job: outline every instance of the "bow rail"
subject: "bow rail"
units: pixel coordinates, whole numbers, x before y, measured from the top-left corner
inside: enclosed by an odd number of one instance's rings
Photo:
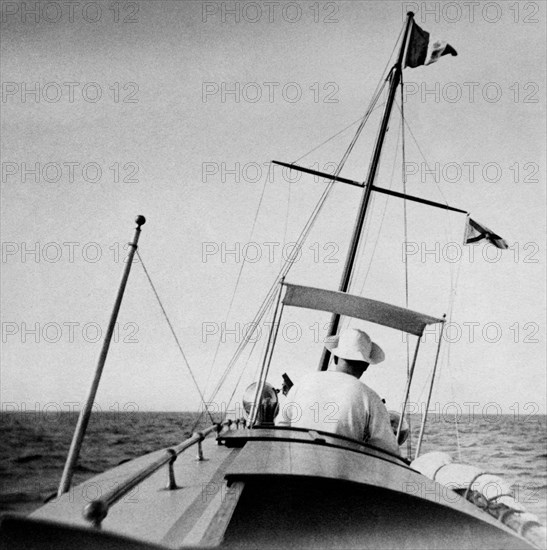
[[[165,453],[150,464],[128,477],[114,488],[104,494],[102,498],[91,501],[83,510],[83,517],[99,529],[102,522],[107,515],[111,507],[126,495],[135,487],[147,479],[165,465],[168,464],[168,477],[167,490],[173,490],[178,488],[175,478],[173,465],[179,455],[187,449],[198,443],[198,460],[203,460],[201,442],[210,434],[215,431],[219,435],[223,427],[229,427],[234,423],[238,428],[241,421],[245,427],[246,419],[239,419],[235,421],[229,419],[220,423],[216,423],[202,431],[194,433],[191,437],[172,447],[165,449]]]

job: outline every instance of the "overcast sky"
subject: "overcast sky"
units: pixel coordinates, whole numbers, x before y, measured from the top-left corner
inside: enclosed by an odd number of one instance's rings
[[[512,248],[502,253],[488,244],[462,248],[465,216],[408,204],[409,307],[436,317],[453,311],[434,397],[441,410],[533,415],[545,411],[545,3],[536,2],[427,3],[393,2],[90,2],[77,4],[42,1],[37,13],[27,13],[35,3],[2,2],[2,351],[1,396],[4,410],[68,409],[85,399],[123,268],[124,246],[132,237],[135,214],[147,216],[139,248],[197,379],[208,398],[282,262],[283,244],[294,241],[326,184],[311,177],[290,178],[277,169],[269,179],[267,164],[273,158],[291,163],[358,119],[365,111],[402,28],[407,9],[415,10],[417,23],[436,37],[448,41],[459,52],[430,66],[405,70],[405,116],[420,148],[406,131],[407,192],[462,208],[506,239]],[[197,394],[140,265],[134,264],[97,399],[100,410],[191,410],[200,406]],[[367,241],[352,290],[404,307],[403,211],[400,199],[377,196],[368,220]],[[288,278],[290,282],[337,289],[360,194],[359,189],[338,183]],[[270,380],[277,386],[284,371],[295,380],[317,366],[328,316],[288,310]],[[385,350],[387,359],[363,378],[395,407],[403,395],[406,349],[399,333],[363,325]],[[400,114],[395,107],[377,184],[401,191]],[[381,109],[375,111],[342,176],[364,180]],[[353,126],[299,162],[332,172],[356,130]],[[410,401],[423,402],[436,342],[428,335]],[[235,366],[216,402],[227,402],[246,361]],[[253,378],[257,362],[256,352],[242,377],[236,400]],[[244,254],[251,260],[244,266],[227,325],[223,327]],[[264,329],[254,351],[259,352],[267,336]],[[211,368],[220,336],[224,342]]]

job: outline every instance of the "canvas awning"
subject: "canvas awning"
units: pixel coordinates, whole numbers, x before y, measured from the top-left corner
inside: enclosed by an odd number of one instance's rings
[[[427,325],[444,322],[443,319],[436,318],[401,307],[370,299],[341,292],[284,283],[286,291],[282,300],[284,305],[330,312],[367,321],[409,333],[420,337]]]

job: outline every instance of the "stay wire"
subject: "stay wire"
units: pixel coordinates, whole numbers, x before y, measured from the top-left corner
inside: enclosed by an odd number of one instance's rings
[[[431,170],[428,162],[412,130],[409,123],[405,117],[404,119],[404,123],[410,134],[416,146],[426,165],[429,172],[431,172]],[[446,206],[448,206],[448,202],[440,187],[434,178],[434,182]],[[396,102],[398,109],[402,112],[401,106]]]
[[[370,258],[368,262],[367,268],[360,291],[360,295],[362,295],[364,291],[364,288],[370,272],[375,254],[379,240],[379,236],[382,229],[386,213],[389,198],[386,198],[383,211],[378,230],[374,243]],[[391,175],[389,187],[387,188],[391,189],[393,185],[393,182],[395,170],[396,159],[394,159],[394,162]],[[398,151],[399,137],[399,131],[396,146],[396,151]]]
[[[379,230],[377,237],[375,240],[370,262],[369,262],[360,293],[362,294],[372,263],[379,237],[379,233],[383,224],[387,206],[387,199],[386,201],[383,212]],[[387,68],[390,64],[397,45],[403,33],[404,27],[403,25],[396,41],[382,74],[383,76],[386,72]],[[379,96],[383,90],[389,79],[386,76],[377,86],[375,95]],[[364,224],[366,225],[364,229],[363,234],[370,229],[369,224]],[[352,274],[350,278],[350,287],[351,287],[354,276]],[[365,241],[363,238],[359,245],[359,249],[361,249],[361,243]],[[392,170],[391,183],[393,182],[393,176],[394,172]],[[396,151],[398,148],[398,142],[397,140]],[[373,198],[373,202],[372,206],[374,206],[374,195]],[[358,255],[361,256],[361,255],[358,249]],[[389,75],[393,69],[391,69],[388,74]],[[381,83],[381,88],[379,89]]]
[[[405,133],[404,93],[404,88],[403,75],[401,74],[400,90],[401,98],[401,105],[400,109],[401,117],[401,141],[402,163],[402,173],[403,193],[407,195],[406,160]],[[408,259],[405,254],[404,270],[405,276],[405,307],[409,309],[409,276]],[[403,200],[403,220],[405,253],[407,249],[408,235],[407,201],[405,197]],[[406,339],[406,357],[407,379],[410,375],[410,343],[408,337]],[[407,456],[412,457],[412,438],[408,436],[407,443]],[[409,427],[409,433],[412,433],[411,419],[410,415],[406,414]]]
[[[250,330],[246,332],[242,340],[228,364],[224,370],[212,393],[210,400],[214,400],[217,394],[233,367],[236,363],[253,333],[255,331],[250,329]],[[276,289],[277,281],[275,281],[262,304],[250,324],[250,327],[256,327],[262,318],[272,305],[274,294],[271,289]]]
[[[247,361],[242,369],[239,377],[236,383],[228,401],[222,418],[221,422],[225,420],[230,406],[233,398],[238,388],[244,374],[249,364],[250,357],[251,357],[256,345],[257,340],[252,344]],[[194,432],[196,428],[200,422],[205,411],[201,411],[193,426],[191,431]]]
[[[268,169],[255,215],[250,233],[249,242],[253,242],[253,237],[257,221],[265,194],[266,186],[270,176],[271,164]],[[246,255],[244,255],[238,274],[226,315],[225,320],[225,325],[227,325],[228,321],[239,285],[244,267],[246,264]],[[206,389],[208,386],[211,374],[213,371],[220,347],[222,337],[219,335],[214,355],[208,374],[205,386]]]
[[[307,152],[303,155],[295,160],[294,163],[296,163],[300,161],[322,147],[326,144],[345,132],[350,128],[362,120],[363,117],[359,117],[359,118],[352,122],[344,128]]]
[[[226,416],[228,410],[231,404],[233,398],[240,384],[244,374],[249,366],[250,359],[253,353],[257,343],[256,339],[252,344],[246,363],[242,369],[237,381],[227,403],[225,415]]]
[[[334,185],[335,180],[331,180],[327,185],[306,223],[289,255],[275,279],[258,311],[252,321],[251,327],[256,327],[260,321],[273,300],[277,286],[282,279],[288,274],[302,246],[314,225],[319,213],[324,205]],[[354,146],[371,112],[370,108],[359,126],[353,139],[345,153],[335,173],[335,177],[339,174]],[[221,377],[222,382],[239,357],[244,348],[247,344],[254,331],[250,330],[241,342]],[[221,383],[214,388],[212,400],[220,388]]]
[[[371,105],[375,104],[378,98],[381,94],[387,82],[386,72],[392,61],[394,53],[403,33],[405,26],[403,25],[397,38],[394,44],[394,46],[386,63],[382,71],[381,76],[377,84],[371,100]],[[340,135],[360,121],[361,117],[360,118],[351,123],[350,124],[307,152],[293,162],[296,163],[323,146]]]
[[[454,306],[461,269],[461,264],[458,262],[457,270],[451,286],[451,291],[449,305],[449,309],[447,317],[447,322],[450,323],[453,315]],[[457,414],[455,411],[454,416],[454,423],[456,434],[456,439],[458,456],[458,460],[462,462],[462,455],[460,441],[459,427],[457,419]],[[451,348],[450,341],[447,340],[446,353],[446,362],[447,368],[450,364],[450,356]],[[452,399],[454,402],[454,382],[452,372],[449,368],[450,376],[450,380]],[[442,368],[439,373],[439,378],[442,373]]]
[[[454,265],[450,265],[450,283],[451,289],[448,307],[447,323],[451,322],[453,308],[460,270],[459,266],[454,276]],[[401,105],[396,103],[403,119],[403,124],[408,130],[429,172],[431,171],[428,161],[420,146],[417,139],[412,130],[408,121],[404,116],[404,104],[403,97],[401,97]],[[461,459],[461,448],[459,438],[459,429],[456,419],[455,424],[457,448],[460,461]],[[437,181],[434,178],[434,182],[445,204],[448,205],[448,202]],[[446,363],[448,367],[450,360],[450,345],[447,345],[446,358]],[[445,214],[448,225],[449,233],[452,233],[450,218],[447,210]],[[406,194],[406,173],[403,164],[403,170],[405,189]],[[442,363],[439,369],[439,379],[442,372]],[[452,394],[454,394],[452,380],[451,382]],[[448,238],[445,226],[445,236]],[[405,202],[405,211],[406,209],[406,200]],[[406,243],[406,235],[405,240]]]
[[[444,369],[448,368],[450,379],[450,384],[452,399],[454,402],[454,379],[452,370],[450,370],[451,343],[447,338],[447,342],[443,349],[438,371],[437,379],[440,381],[444,373]],[[451,289],[445,326],[449,326],[452,321],[454,308],[461,270],[461,263],[458,262],[458,265],[454,275],[451,271]],[[454,424],[456,435],[456,440],[458,456],[458,460],[462,462],[462,454],[460,440],[459,427],[456,412],[454,415]],[[420,402],[426,386],[433,376],[433,372],[431,372],[423,386],[417,401]]]
[[[427,160],[408,122],[405,117],[404,122],[405,126],[407,127],[411,135],[418,150],[422,157],[429,172],[431,172],[431,169]],[[446,241],[448,242],[452,233],[452,225],[449,211],[447,209],[444,213],[446,221],[448,228],[448,232],[445,225],[444,230]],[[436,186],[445,204],[448,206],[448,202],[439,185],[434,178],[435,187]],[[454,267],[452,263],[450,265],[450,275],[451,287],[454,287]],[[401,107],[397,102],[397,106],[401,112]]]
[[[324,205],[334,185],[335,180],[331,180],[323,192],[319,200],[307,221],[296,242],[289,257],[286,260],[271,286],[263,302],[254,317],[251,326],[256,327],[271,304],[278,284],[289,272],[302,246],[314,225],[319,213]],[[334,174],[335,177],[339,175],[349,156],[353,150],[354,146],[371,114],[378,99],[380,93],[388,79],[393,69],[391,69],[381,85],[379,82],[380,89],[371,102],[349,146],[343,156]],[[220,380],[225,380],[228,373],[233,367],[253,334],[254,330],[250,330],[245,336],[229,362]],[[216,396],[222,383],[218,383],[215,388],[212,399]],[[393,52],[385,67],[389,65]]]
[[[136,254],[140,261],[145,274],[148,281],[158,302],[164,317],[168,325],[187,368],[189,372],[203,404],[213,424],[215,423],[211,413],[207,406],[206,402],[188,361],[185,355],[179,340],[156,289],[152,281],[148,271],[144,263],[141,255],[137,248]]]
[[[258,311],[252,321],[251,327],[256,327],[271,304],[273,300],[277,286],[282,279],[287,275],[312,228],[334,185],[335,180],[331,180],[327,185],[306,223],[289,255],[275,279]],[[339,174],[352,151],[372,111],[374,104],[371,104],[360,124],[352,141],[343,156],[335,173],[335,177]],[[250,329],[241,342],[221,377],[221,381],[216,385],[211,399],[214,399],[227,375],[243,350],[254,331]]]
[[[292,183],[289,179],[287,187],[287,202],[285,216],[284,224],[283,239],[283,251],[285,247],[287,242],[287,237],[289,221],[290,214],[291,200],[291,187]],[[280,266],[282,266],[282,262],[283,254],[280,254]]]

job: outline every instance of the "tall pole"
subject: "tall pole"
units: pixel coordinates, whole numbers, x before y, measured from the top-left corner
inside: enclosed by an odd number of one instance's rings
[[[414,16],[413,12],[408,12],[405,30],[397,61],[391,72],[391,79],[388,97],[373,152],[359,209],[358,215],[356,220],[342,277],[339,287],[339,291],[344,292],[348,290],[365,219],[370,200],[372,189],[377,172],[382,150],[397,89],[400,82],[402,73],[407,41]],[[336,334],[338,329],[340,318],[340,314],[333,314],[329,329],[329,336]],[[330,352],[324,347],[319,370],[327,370],[330,358]]]
[[[137,249],[139,237],[140,237],[141,227],[146,221],[145,216],[139,215],[136,219],[136,227],[133,240],[130,244],[130,249],[121,280],[116,299],[111,315],[97,364],[93,380],[84,406],[81,410],[69,451],[58,490],[58,497],[69,490],[74,470],[79,457],[82,444],[88,424],[96,394],[101,377],[118,314],[121,304],[134,256]]]

